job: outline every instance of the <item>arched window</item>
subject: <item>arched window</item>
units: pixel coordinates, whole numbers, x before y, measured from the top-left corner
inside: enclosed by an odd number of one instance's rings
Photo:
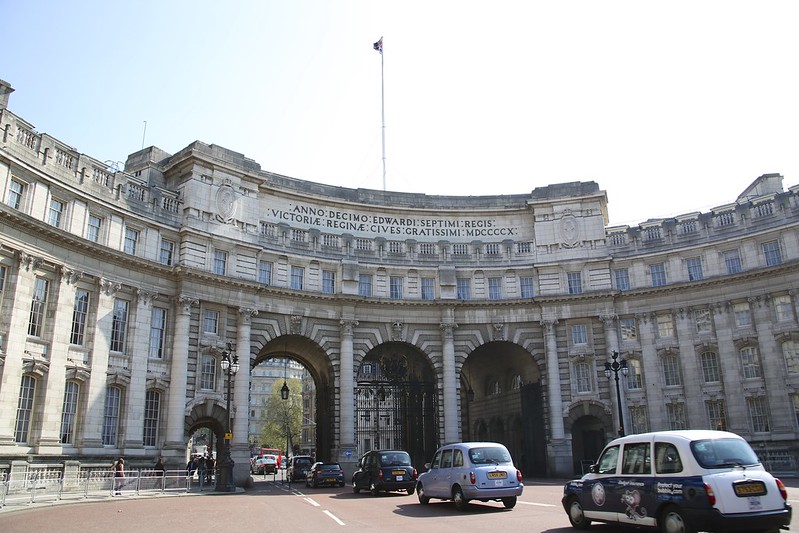
[[[511,381],[511,390],[518,390],[521,388],[522,384],[522,379],[520,375],[516,374],[517,375],[514,375]]]
[[[73,381],[68,381],[65,386],[62,414],[60,437],[61,444],[74,444],[74,436],[78,406],[79,388],[79,384]]]
[[[488,396],[495,396],[501,394],[501,387],[499,381],[493,378],[489,383],[488,388]]]

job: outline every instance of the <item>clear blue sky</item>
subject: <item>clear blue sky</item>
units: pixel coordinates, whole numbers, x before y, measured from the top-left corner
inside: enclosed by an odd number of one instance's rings
[[[608,194],[611,224],[628,224],[728,204],[761,173],[782,172],[786,187],[799,184],[799,30],[799,1],[602,1],[338,0],[112,1],[0,0],[3,42],[0,76],[15,88],[8,108],[43,131],[100,160],[123,161],[145,143],[175,153],[196,139],[244,153],[270,172],[344,187],[382,189],[381,116],[381,56],[371,45],[384,36],[387,190],[464,195],[521,194],[552,183],[595,180]]]

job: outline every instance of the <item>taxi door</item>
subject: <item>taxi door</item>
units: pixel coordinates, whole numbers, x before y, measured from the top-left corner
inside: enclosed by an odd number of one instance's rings
[[[608,497],[614,500],[612,507],[618,512],[618,522],[641,526],[656,526],[655,514],[657,499],[655,487],[655,480],[652,469],[651,452],[652,443],[650,439],[637,442],[625,442],[623,446],[620,471],[615,483],[611,485]]]
[[[621,445],[614,445],[605,449],[595,466],[595,471],[585,476],[579,481],[582,485],[579,497],[586,518],[610,522],[618,521],[618,513],[620,509],[620,503],[609,497],[614,491],[613,487],[618,479],[617,474]]]

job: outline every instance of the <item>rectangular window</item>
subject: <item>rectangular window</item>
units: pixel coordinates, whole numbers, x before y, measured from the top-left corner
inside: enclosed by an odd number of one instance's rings
[[[30,430],[33,414],[36,380],[31,376],[23,374],[21,383],[16,416],[15,429],[15,442],[24,444],[28,443]]]
[[[212,356],[207,355],[203,356],[201,370],[200,389],[207,390],[215,390],[216,364],[216,359]]]
[[[630,290],[629,272],[627,268],[620,269],[614,270],[614,274],[616,289],[620,291],[626,291]]]
[[[572,345],[584,345],[588,343],[586,324],[575,324],[570,326],[571,334]]]
[[[528,299],[534,297],[534,292],[533,277],[529,276],[521,276],[520,279],[520,283],[521,297]]]
[[[74,345],[83,346],[89,308],[89,292],[85,290],[80,289],[76,290],[73,311],[72,328],[70,338],[70,343]]]
[[[372,297],[372,276],[368,274],[360,274],[359,279],[358,294],[361,296]]]
[[[631,428],[633,434],[645,433],[649,431],[648,426],[648,419],[647,408],[644,404],[640,406],[629,406],[629,413],[632,425]],[[645,462],[645,472],[648,472],[649,464]]]
[[[582,293],[582,281],[580,272],[567,272],[568,290],[568,294],[578,294]]]
[[[158,424],[160,409],[160,393],[151,390],[146,392],[144,416],[143,439],[143,445],[147,447],[155,447],[157,444],[158,428]]]
[[[636,359],[628,359],[627,362],[628,366],[627,385],[628,390],[640,390],[643,386],[642,365],[640,360]]]
[[[725,430],[727,426],[726,423],[726,410],[723,400],[706,400],[705,404],[709,425],[709,429],[718,430]]]
[[[424,300],[431,300],[435,299],[435,278],[421,278],[421,298]]]
[[[712,332],[712,317],[710,309],[706,308],[704,309],[695,309],[693,312],[696,329],[697,333],[708,333]]]
[[[619,320],[620,334],[622,341],[631,341],[637,339],[637,326],[635,318],[623,318]]]
[[[456,278],[457,290],[457,300],[471,300],[471,289],[470,291],[471,279],[469,278]]]
[[[174,257],[175,243],[172,241],[166,239],[162,239],[160,244],[159,263],[169,266],[173,266]]]
[[[720,374],[717,353],[710,351],[706,351],[701,354],[700,357],[703,379],[705,383],[714,383],[720,381]]]
[[[335,294],[335,272],[327,270],[324,270],[322,274],[322,292],[326,294]]]
[[[761,369],[758,352],[756,348],[752,346],[746,346],[739,351],[744,379],[761,378]]]
[[[666,407],[670,430],[682,430],[687,429],[687,425],[685,413],[685,403],[667,403]]]
[[[104,409],[104,417],[102,439],[102,444],[108,446],[116,446],[119,427],[119,423],[121,400],[121,389],[114,387],[109,387],[106,393]]]
[[[162,359],[164,355],[165,339],[167,320],[167,310],[159,307],[153,307],[152,311],[150,332],[149,353],[150,358]]]
[[[126,253],[130,255],[135,255],[136,253],[137,245],[139,237],[139,231],[129,228],[125,228],[125,232],[123,250]]]
[[[86,238],[93,242],[99,242],[101,229],[102,225],[102,219],[95,215],[89,215],[86,232]]]
[[[681,385],[681,378],[678,358],[674,355],[667,355],[662,358],[662,362],[664,377],[664,382],[666,386],[677,386]]]
[[[112,326],[110,347],[110,351],[124,353],[126,345],[126,338],[128,323],[128,318],[129,302],[121,299],[115,299],[112,318]]]
[[[303,290],[304,286],[304,268],[296,266],[291,266],[290,288],[296,290]]]
[[[671,313],[657,315],[657,332],[659,338],[672,338],[674,335],[674,325],[672,315]]]
[[[778,241],[772,241],[765,243],[763,243],[762,247],[765,260],[767,266],[775,266],[781,264],[782,260],[780,248]]]
[[[395,299],[401,299],[403,291],[403,277],[390,276],[390,298]]]
[[[267,285],[272,285],[272,277],[273,265],[270,261],[259,260],[258,282]]]
[[[488,295],[490,300],[498,300],[502,298],[502,278],[488,278],[488,285],[489,293]]]
[[[40,337],[43,331],[44,322],[46,314],[46,310],[49,290],[49,281],[40,277],[36,277],[34,284],[28,328],[28,335],[36,337]]]
[[[208,310],[207,308],[204,312],[203,329],[203,333],[213,335],[218,335],[219,316],[219,312],[215,310]]]
[[[732,250],[724,252],[723,255],[727,273],[730,274],[734,274],[738,273],[742,271],[742,264],[739,252],[736,248],[735,250]]]
[[[666,285],[666,277],[665,266],[662,262],[658,264],[650,265],[650,273],[652,281],[652,287],[660,287]]]
[[[576,388],[576,392],[581,393],[587,393],[592,391],[590,367],[587,362],[581,362],[574,365],[574,372]]]
[[[738,328],[746,328],[752,326],[752,320],[749,303],[747,302],[741,302],[733,304],[733,310],[735,322],[735,326]]]
[[[227,271],[227,262],[228,256],[227,252],[219,250],[215,250],[214,254],[213,273],[219,275],[225,275]]]
[[[66,383],[62,409],[60,440],[61,444],[73,444],[75,427],[77,414],[79,387],[77,383],[70,381]]]
[[[20,210],[22,206],[22,202],[24,195],[25,186],[21,182],[12,179],[9,186],[6,204],[14,209]]]
[[[794,320],[792,300],[790,295],[786,294],[784,295],[780,295],[773,297],[774,307],[777,321],[782,322]]]
[[[703,270],[702,266],[701,257],[695,257],[693,258],[688,258],[686,262],[688,273],[688,277],[689,281],[697,281],[703,279]]]
[[[62,201],[52,198],[51,198],[49,207],[48,216],[48,223],[53,226],[59,228],[61,227],[62,220],[64,209],[64,204]]]
[[[751,397],[747,398],[747,404],[752,430],[753,432],[760,433],[769,431],[769,424],[768,411],[765,397],[761,396],[756,397]]]
[[[788,340],[783,342],[781,346],[786,365],[787,372],[791,374],[799,373],[799,345],[796,341]]]

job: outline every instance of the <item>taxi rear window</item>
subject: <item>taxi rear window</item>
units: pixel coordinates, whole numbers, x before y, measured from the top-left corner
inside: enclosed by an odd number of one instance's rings
[[[746,441],[740,439],[730,438],[724,438],[720,439],[709,439],[693,441],[690,445],[691,450],[698,463],[704,468],[712,469],[717,468],[729,468],[737,466],[746,466],[759,464],[759,460],[754,452]]]

